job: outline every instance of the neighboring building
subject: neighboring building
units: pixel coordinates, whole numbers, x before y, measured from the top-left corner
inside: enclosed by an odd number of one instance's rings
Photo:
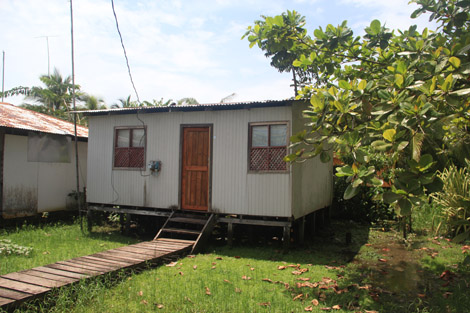
[[[6,103],[0,103],[0,211],[2,218],[10,218],[33,215],[38,213],[65,210],[67,206],[67,201],[74,198],[68,195],[76,191],[75,148],[73,140],[75,126],[71,123],[54,117],[25,109]],[[77,126],[80,178],[81,189],[86,185],[87,161],[87,146],[88,128],[81,126]]]
[[[290,136],[304,129],[308,121],[302,117],[302,111],[308,107],[303,101],[286,100],[257,102],[111,109],[84,112],[89,118],[88,166],[87,201],[90,208],[105,208],[109,211],[124,212],[135,214],[150,209],[154,211],[174,210],[193,211],[213,213],[222,219],[228,215],[234,215],[238,218],[258,220],[266,218],[292,222],[313,212],[331,205],[333,193],[332,162],[323,163],[317,158],[291,165],[284,162],[283,157],[287,154]]]

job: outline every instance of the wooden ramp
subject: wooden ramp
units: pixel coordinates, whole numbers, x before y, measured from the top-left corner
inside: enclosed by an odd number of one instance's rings
[[[45,294],[53,288],[57,288],[74,283],[82,279],[109,273],[122,269],[138,267],[148,262],[155,262],[162,258],[176,255],[191,251],[195,241],[178,239],[161,238],[153,241],[139,243],[89,255],[34,268],[27,270],[7,274],[0,276],[0,307],[5,308],[18,305],[22,302],[36,298]]]

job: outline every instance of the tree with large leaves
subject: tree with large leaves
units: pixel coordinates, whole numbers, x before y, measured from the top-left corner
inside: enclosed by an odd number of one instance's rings
[[[293,66],[293,62],[303,54],[307,53],[308,47],[304,45],[298,45],[292,40],[292,36],[301,35],[306,35],[306,30],[304,29],[305,23],[305,17],[300,15],[297,11],[288,11],[279,16],[273,17],[262,16],[263,19],[255,21],[254,27],[249,27],[242,39],[248,36],[251,48],[256,44],[265,52],[265,56],[271,59],[271,65],[280,72],[292,72],[294,85],[295,96],[298,96],[298,88],[311,83],[312,79],[316,77],[316,73],[311,71],[306,71],[302,68]],[[277,24],[281,27],[276,27]]]
[[[470,53],[470,0],[411,0],[420,6],[411,17],[430,12],[430,20],[437,22],[437,31],[418,30],[416,26],[394,32],[389,30],[380,21],[375,20],[365,29],[365,36],[355,36],[346,21],[337,26],[329,25],[324,29],[317,28],[311,37],[303,27],[292,28],[284,22],[284,15],[269,18],[248,28],[247,36],[251,46],[256,45],[264,50],[266,40],[276,42],[293,55],[299,55],[292,65],[312,74],[317,79],[301,90],[298,98],[309,100],[311,107],[303,114],[310,121],[306,130],[291,137],[293,153],[286,157],[287,161],[296,162],[319,155],[323,161],[329,161],[332,150],[343,163],[337,170],[336,176],[346,177],[349,184],[344,194],[345,199],[353,197],[359,192],[360,186],[381,186],[385,179],[391,188],[379,196],[381,200],[394,206],[399,216],[406,217],[411,215],[412,208],[421,204],[428,193],[440,189],[442,184],[436,176],[437,169],[442,168],[452,161],[463,164],[462,157],[470,146]]]

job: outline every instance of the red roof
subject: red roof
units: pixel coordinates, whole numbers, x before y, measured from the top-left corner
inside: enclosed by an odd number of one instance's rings
[[[0,127],[4,127],[35,131],[54,134],[74,136],[74,124],[51,116],[15,106],[11,104],[0,102]],[[86,127],[77,125],[77,136],[87,138],[88,136],[88,128]]]

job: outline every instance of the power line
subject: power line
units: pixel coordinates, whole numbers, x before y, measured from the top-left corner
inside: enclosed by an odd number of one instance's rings
[[[114,0],[111,0],[112,8],[116,24],[116,26],[120,39],[124,54],[126,60],[126,64],[128,69],[128,72],[130,79],[132,85],[136,95],[138,103],[140,104],[140,99],[137,90],[135,86],[131,72],[131,68],[130,67],[129,62],[124,44],[121,32],[120,31],[117,16],[115,10],[114,4]]]

